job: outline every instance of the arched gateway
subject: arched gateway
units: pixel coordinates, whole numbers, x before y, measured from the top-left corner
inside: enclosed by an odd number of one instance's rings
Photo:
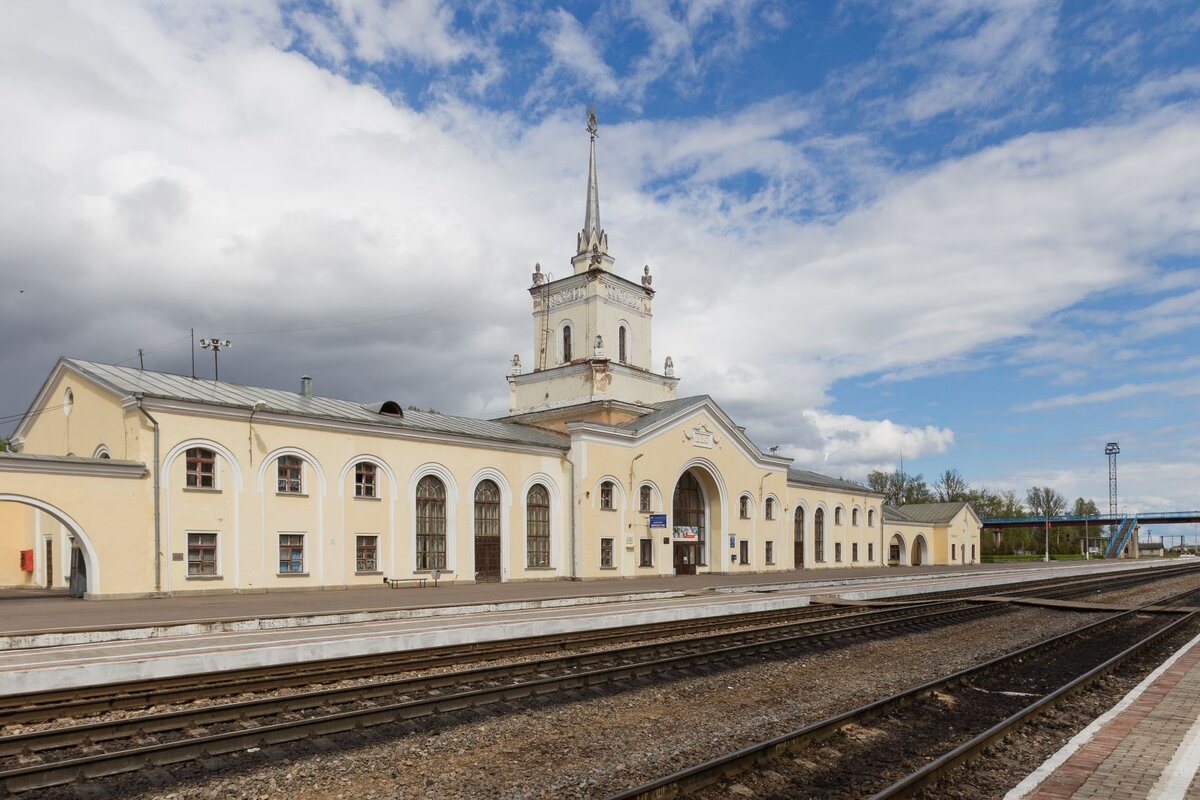
[[[706,565],[705,552],[707,525],[706,500],[703,489],[691,469],[682,474],[674,490],[672,511],[673,523],[673,564],[675,575],[696,575],[697,567]]]
[[[34,571],[40,578],[39,583],[46,588],[55,588],[61,585],[54,576],[63,576],[67,588],[72,596],[82,597],[86,594],[96,592],[99,581],[99,565],[92,542],[78,522],[56,506],[36,498],[20,494],[0,493],[0,506],[17,505],[29,507],[36,513],[44,513],[63,528],[65,539],[61,541],[50,529],[39,535],[32,549]],[[11,543],[4,542],[5,549]],[[62,560],[56,560],[56,552]]]

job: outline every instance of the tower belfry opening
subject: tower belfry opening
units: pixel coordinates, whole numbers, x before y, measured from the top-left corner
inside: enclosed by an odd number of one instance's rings
[[[609,252],[607,233],[601,224],[597,164],[598,122],[594,108],[589,108],[587,121],[588,145],[587,183],[583,226],[577,237],[575,254],[571,258],[572,274],[557,280],[549,280],[539,264],[535,266],[529,291],[532,299],[534,368],[530,373],[510,375],[510,419],[558,428],[568,420],[601,419],[608,421],[638,417],[651,405],[675,399],[678,380],[666,366],[662,373],[652,370],[651,332],[653,291],[649,265],[636,283],[615,273],[615,259]]]

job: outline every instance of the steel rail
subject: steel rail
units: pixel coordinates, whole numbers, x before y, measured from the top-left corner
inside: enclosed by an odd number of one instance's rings
[[[1080,676],[1010,716],[882,791],[872,796],[871,800],[908,796],[924,788],[955,768],[981,755],[984,751],[1051,706],[1090,685],[1142,650],[1169,635],[1182,626],[1200,618],[1200,611],[1192,611],[1134,644]]]
[[[114,710],[136,710],[158,705],[368,677],[380,674],[427,670],[468,663],[605,644],[650,636],[661,637],[734,627],[752,622],[756,627],[775,619],[796,620],[854,615],[855,608],[822,605],[725,615],[694,620],[626,626],[595,631],[540,636],[357,657],[347,657],[206,674],[199,678],[193,675],[117,683],[0,697],[0,725],[88,715]],[[999,595],[1043,592],[1046,587],[1064,587],[1055,594],[1106,582],[1107,589],[1197,570],[1199,566],[1191,567],[1167,567],[1153,573],[1139,572],[1124,576],[1069,576],[1026,582]],[[981,594],[980,588],[912,595],[910,601],[895,603],[887,608],[902,609]]]
[[[797,751],[808,745],[830,738],[848,724],[863,722],[923,698],[995,667],[1019,660],[1036,653],[1049,651],[1071,639],[1093,632],[1103,626],[1110,626],[1140,613],[1142,608],[1173,601],[1197,593],[1198,589],[1191,589],[1078,627],[981,663],[871,702],[809,725],[608,796],[605,800],[661,800],[697,791],[721,780],[731,778],[777,760],[780,755]]]
[[[104,753],[91,754],[54,762],[11,768],[0,772],[0,783],[13,793],[193,759],[197,757],[224,754],[251,747],[260,747],[318,735],[336,733],[457,710],[604,684],[772,652],[797,649],[807,643],[831,644],[835,641],[910,628],[928,628],[952,623],[961,619],[984,615],[995,606],[956,606],[932,612],[923,609],[907,618],[874,621],[844,628],[784,636],[661,657],[495,687],[488,687],[293,720]],[[0,739],[6,753],[21,752],[21,742],[37,742],[38,732]],[[513,669],[535,674],[548,668],[544,663],[531,662],[513,667],[496,667],[466,671],[477,676],[483,671]],[[211,724],[224,705],[191,711],[195,725]],[[98,725],[82,726],[85,742],[104,741],[103,729]],[[296,696],[261,700],[264,705],[273,702],[284,711]],[[115,723],[127,727],[137,724],[137,718]],[[593,660],[613,651],[585,655]],[[570,661],[580,658],[572,656],[553,660]],[[701,644],[712,640],[706,637],[692,643]],[[651,644],[627,650],[649,649]],[[58,735],[64,735],[71,730],[63,728]],[[453,676],[435,676],[450,681]]]

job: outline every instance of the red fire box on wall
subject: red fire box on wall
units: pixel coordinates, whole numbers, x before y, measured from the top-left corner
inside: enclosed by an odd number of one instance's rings
[[[32,573],[34,570],[34,551],[31,549],[20,551],[20,562],[21,570],[27,573]]]

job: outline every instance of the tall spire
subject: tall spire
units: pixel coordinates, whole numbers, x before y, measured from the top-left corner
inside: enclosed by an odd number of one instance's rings
[[[594,107],[589,106],[587,129],[590,135],[589,166],[584,227],[578,237],[577,255],[582,255],[595,251],[600,254],[607,254],[607,238],[600,222],[596,162],[596,140],[598,133],[598,125]]]

